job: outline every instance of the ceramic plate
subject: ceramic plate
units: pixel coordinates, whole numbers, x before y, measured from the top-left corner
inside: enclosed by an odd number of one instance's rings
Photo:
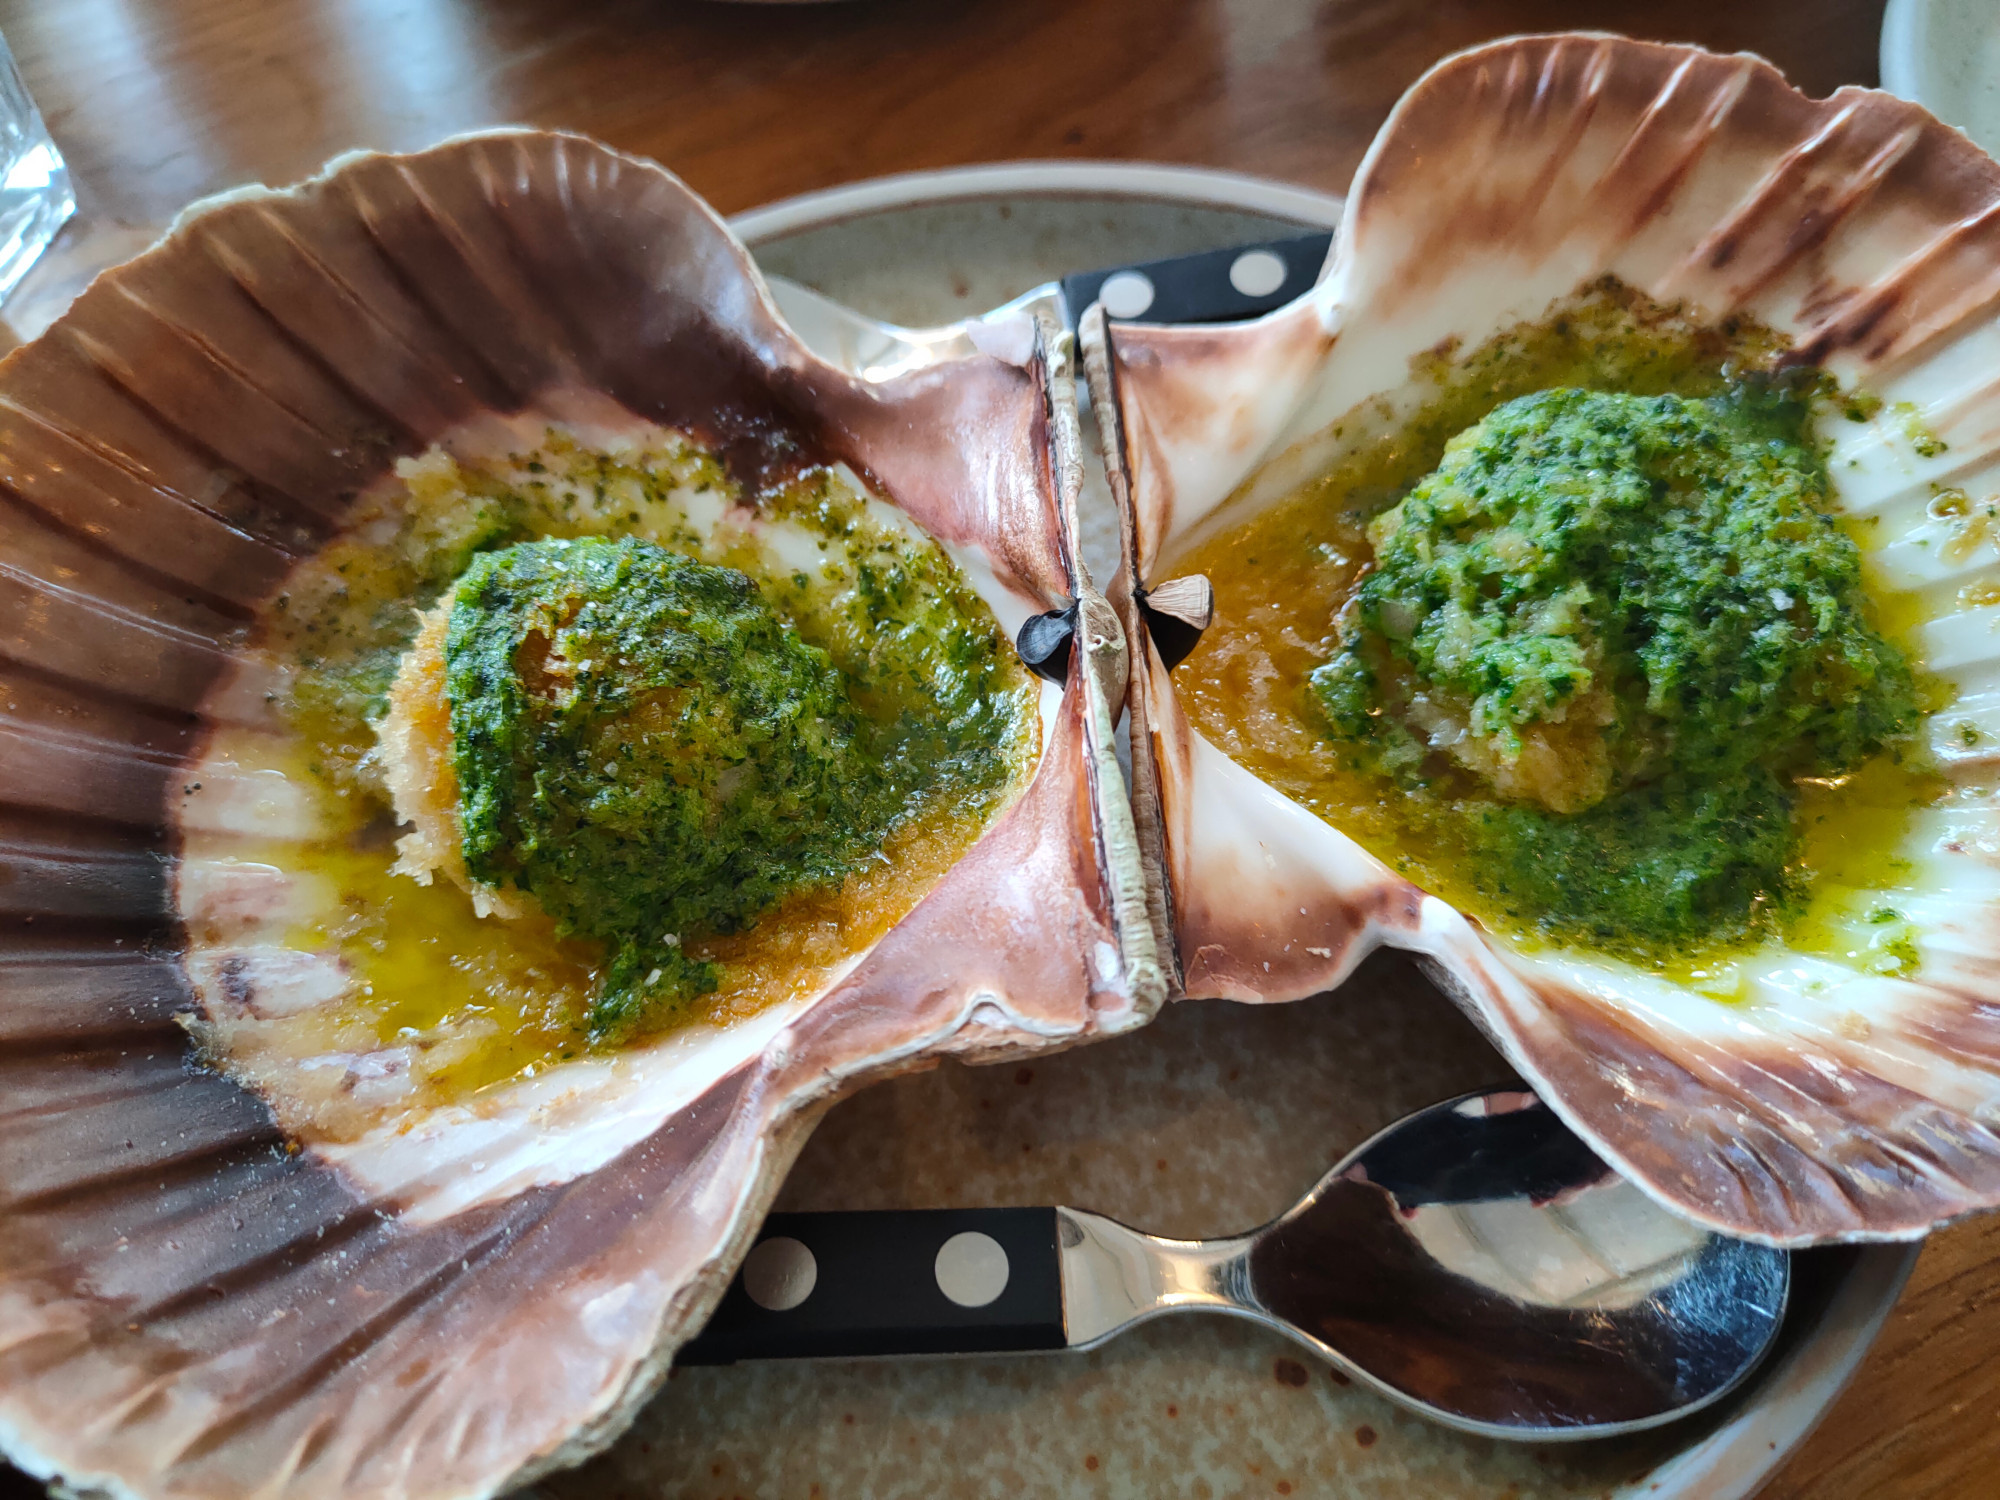
[[[2000,152],[2000,9],[1990,0],[1890,0],[1884,16],[1880,58],[1882,88],[1926,107],[1943,120],[1962,129],[1988,153]]]
[[[763,1365],[679,1371],[624,1441],[590,1466],[544,1483],[543,1500],[693,1497],[843,1497],[1367,1495],[1382,1500],[1482,1500],[1601,1496],[1726,1500],[1749,1495],[1808,1431],[1852,1374],[1901,1289],[1915,1246],[1817,1251],[1803,1256],[1783,1346],[1750,1389],[1722,1410],[1641,1439],[1540,1447],[1491,1443],[1430,1425],[1346,1384],[1252,1324],[1196,1317],[1159,1320],[1090,1355]],[[1410,1110],[1507,1077],[1503,1061],[1404,958],[1379,953],[1336,993],[1289,1006],[1177,1005],[1138,1036],[1022,1066],[971,1069],[952,1064],[876,1087],[835,1109],[801,1156],[777,1206],[795,1210],[1072,1203],[1172,1236],[1201,1237],[1246,1229],[1285,1209],[1348,1147]],[[736,221],[765,267],[895,323],[922,326],[969,315],[1067,271],[1208,248],[1336,222],[1339,201],[1280,184],[1169,167],[1025,163],[880,180],[771,206]]]

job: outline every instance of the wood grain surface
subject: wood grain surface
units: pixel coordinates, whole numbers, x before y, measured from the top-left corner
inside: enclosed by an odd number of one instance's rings
[[[672,0],[0,0],[0,25],[77,176],[83,210],[41,283],[43,296],[138,247],[190,200],[246,181],[293,181],[350,147],[415,148],[464,129],[516,121],[579,130],[665,162],[725,212],[851,179],[898,171],[1022,157],[1139,158],[1234,168],[1339,191],[1395,98],[1428,64],[1452,49],[1511,32],[1591,27],[1764,53],[1811,93],[1875,79],[1881,0],[1627,0],[1335,0],[886,0],[808,7],[676,3]],[[2000,1495],[2000,1257],[2000,1220],[1987,1219],[1936,1235],[1877,1349],[1828,1420],[1764,1493],[1768,1500],[1915,1500]],[[35,1492],[0,1472],[0,1500]]]

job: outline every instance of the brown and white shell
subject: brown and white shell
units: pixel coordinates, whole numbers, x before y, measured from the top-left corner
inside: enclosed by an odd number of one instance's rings
[[[0,1098],[0,1451],[80,1492],[125,1496],[485,1496],[597,1450],[619,1432],[719,1297],[785,1170],[822,1109],[863,1082],[950,1054],[981,1060],[1064,1046],[1144,1023],[1163,994],[1111,733],[1125,678],[1121,633],[1075,560],[1076,427],[1064,356],[1025,321],[972,358],[873,385],[820,362],[787,330],[741,245],[665,170],[576,137],[517,131],[467,138],[415,156],[359,155],[295,190],[245,192],[187,215],[158,247],[99,280],[50,332],[0,366]],[[388,1188],[285,1139],[261,1099],[195,1061],[179,1018],[198,1007],[176,901],[189,899],[183,835],[214,851],[256,799],[203,798],[182,828],[183,771],[217,716],[250,711],[220,691],[251,615],[399,458],[510,413],[583,410],[692,430],[745,470],[768,460],[773,430],[852,470],[936,539],[983,562],[1019,617],[1081,600],[1087,623],[1032,781],[959,865],[849,972],[756,1046],[685,1061],[668,1104],[612,1100],[590,1151],[544,1151],[514,1172],[457,1156]],[[257,971],[282,1007],[285,966]]]
[[[1940,486],[1985,498],[2000,481],[2000,166],[1916,106],[1861,88],[1809,100],[1764,61],[1591,34],[1510,39],[1446,59],[1400,101],[1360,168],[1326,275],[1310,294],[1254,324],[1215,328],[1086,324],[1083,338],[1112,477],[1128,521],[1126,569],[1112,589],[1137,644],[1131,694],[1137,819],[1152,877],[1154,917],[1184,995],[1281,1002],[1331,988],[1380,942],[1423,953],[1528,1080],[1613,1163],[1674,1209],[1728,1232],[1786,1245],[1907,1237],[2000,1200],[2000,809],[1992,794],[2000,710],[2000,612],[1966,587],[2000,579],[1991,539],[1956,545],[1926,504]],[[1714,319],[1746,311],[1792,339],[1794,355],[1884,399],[1884,415],[1839,436],[1831,463],[1842,508],[1879,519],[1879,575],[1918,602],[1918,652],[1960,695],[1930,726],[1953,795],[1922,813],[1903,852],[1915,873],[1902,895],[1922,961],[1914,979],[1886,978],[1791,954],[1762,968],[1741,1003],[1722,1004],[1588,954],[1531,959],[1487,934],[1218,751],[1185,718],[1139,602],[1194,540],[1279,498],[1325,465],[1337,419],[1378,398],[1394,406],[1419,354],[1480,343],[1605,275]],[[1898,441],[1897,404],[1940,442]]]

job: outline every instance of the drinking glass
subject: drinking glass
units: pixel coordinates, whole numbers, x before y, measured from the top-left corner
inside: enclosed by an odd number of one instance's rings
[[[19,74],[13,56],[0,37],[0,299],[4,299],[43,252],[76,207],[69,172]]]

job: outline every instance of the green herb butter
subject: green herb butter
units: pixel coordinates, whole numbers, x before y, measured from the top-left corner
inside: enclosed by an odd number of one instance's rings
[[[602,1031],[716,986],[714,965],[687,955],[688,938],[737,931],[797,890],[836,884],[875,853],[918,796],[951,776],[990,785],[1006,773],[988,726],[951,722],[949,691],[893,727],[870,718],[827,652],[805,641],[742,571],[691,560],[642,539],[537,540],[478,556],[453,591],[444,667],[467,870],[485,884],[528,890],[563,931],[603,940],[611,957],[593,1022]],[[905,672],[921,670],[922,652],[896,658]],[[901,752],[927,745],[940,753],[927,761]],[[872,600],[870,618],[893,616],[885,601]]]
[[[1837,775],[1914,728],[1919,705],[1908,662],[1866,619],[1858,551],[1829,515],[1826,469],[1807,432],[1808,401],[1779,384],[1744,384],[1710,397],[1556,389],[1512,399],[1448,443],[1442,464],[1367,528],[1376,559],[1337,623],[1335,654],[1310,677],[1327,732],[1435,807],[1442,833],[1466,847],[1476,882],[1506,910],[1550,932],[1642,951],[1745,931],[1786,901],[1794,778]]]

